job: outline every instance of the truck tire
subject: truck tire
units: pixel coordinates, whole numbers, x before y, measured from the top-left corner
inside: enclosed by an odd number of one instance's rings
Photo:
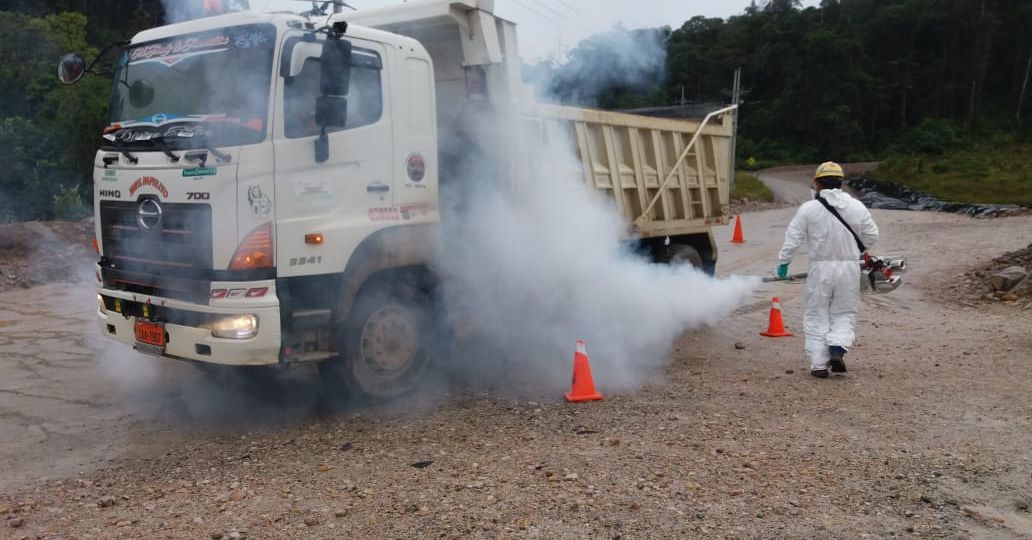
[[[705,270],[702,257],[699,252],[695,247],[684,244],[670,244],[672,245],[660,247],[661,256],[656,257],[657,262],[674,265],[687,263],[700,270]]]
[[[362,289],[356,299],[341,336],[338,350],[343,353],[339,359],[319,365],[332,383],[341,383],[350,394],[380,399],[394,398],[410,392],[417,386],[431,361],[436,348],[433,343],[435,337],[430,300],[413,286],[382,280]]]

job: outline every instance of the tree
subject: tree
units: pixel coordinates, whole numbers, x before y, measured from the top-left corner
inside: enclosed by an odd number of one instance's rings
[[[86,43],[86,19],[82,14],[65,13],[39,18],[17,13],[0,13],[0,118],[0,152],[6,169],[0,179],[0,188],[6,196],[0,212],[0,219],[51,219],[55,217],[54,197],[62,193],[78,193],[78,198],[88,200],[93,158],[97,137],[103,128],[106,107],[105,98],[109,82],[95,78],[87,79],[75,89],[61,86],[55,76],[57,59],[63,51],[77,50],[87,54],[96,53]]]

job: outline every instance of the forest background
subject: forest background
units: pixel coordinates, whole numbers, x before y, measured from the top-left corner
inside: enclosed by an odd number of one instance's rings
[[[734,70],[741,68],[742,94],[737,161],[741,168],[753,169],[775,164],[839,161],[882,161],[876,176],[922,189],[947,199],[1032,205],[1032,121],[1032,80],[1032,2],[1025,0],[823,0],[819,6],[803,8],[794,0],[758,2],[730,19],[698,17],[663,28],[631,29],[617,25],[549,58],[524,66],[527,79],[538,83],[540,95],[568,104],[620,110],[730,101]],[[161,0],[0,0],[0,164],[0,222],[80,218],[90,215],[93,156],[107,120],[109,80],[90,76],[71,88],[56,81],[56,63],[64,52],[75,51],[90,59],[104,47],[166,20]]]

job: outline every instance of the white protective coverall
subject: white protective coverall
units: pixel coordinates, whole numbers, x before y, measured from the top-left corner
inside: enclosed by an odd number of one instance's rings
[[[808,247],[809,266],[804,317],[805,348],[812,370],[826,369],[829,361],[829,346],[839,346],[848,350],[854,342],[854,327],[861,299],[860,281],[861,277],[860,251],[853,236],[835,216],[816,199],[802,204],[786,231],[784,244],[778,256],[781,263],[789,263],[805,241]],[[868,248],[878,240],[878,229],[868,210],[862,203],[840,189],[822,189],[818,194],[836,209]]]

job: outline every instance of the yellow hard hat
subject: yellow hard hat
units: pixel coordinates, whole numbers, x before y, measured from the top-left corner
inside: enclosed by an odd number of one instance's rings
[[[844,177],[844,172],[841,166],[834,162],[829,162],[822,163],[817,169],[814,178],[815,179],[826,177]]]

